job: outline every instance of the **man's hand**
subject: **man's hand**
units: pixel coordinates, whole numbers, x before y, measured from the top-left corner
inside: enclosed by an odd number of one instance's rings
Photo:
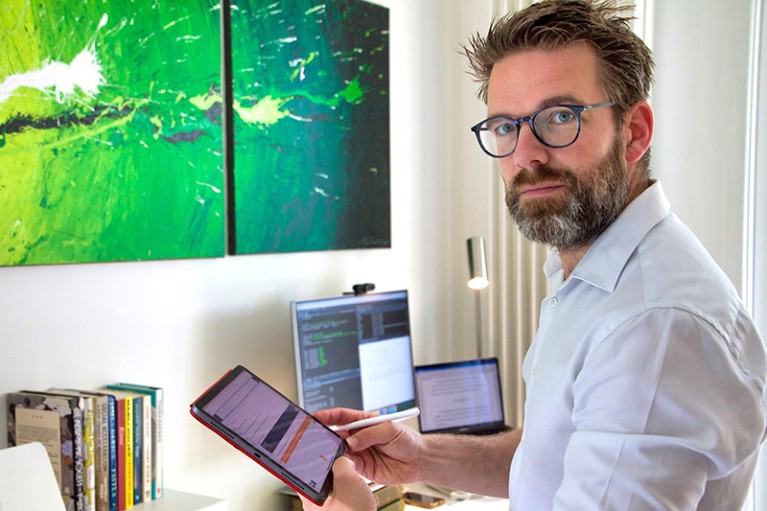
[[[339,433],[345,437],[349,447],[346,456],[352,460],[357,471],[369,480],[382,484],[399,484],[418,481],[421,474],[421,464],[420,455],[423,445],[422,436],[410,428],[395,423],[387,422],[373,426]],[[341,425],[373,416],[372,413],[340,408],[316,412],[314,416],[326,425]]]
[[[330,496],[322,506],[318,506],[299,494],[304,511],[375,511],[376,507],[375,499],[366,482],[355,472],[352,462],[342,456],[334,462],[333,469],[334,487]]]
[[[485,436],[463,435],[422,435],[411,428],[392,422],[387,422],[354,430],[337,432],[346,440],[349,447],[344,455],[353,461],[356,471],[372,482],[388,485],[425,482],[485,495],[508,498],[509,470],[513,456],[520,442],[522,431],[518,430],[502,434]],[[342,425],[373,416],[372,413],[340,408],[319,411],[313,415],[326,425]]]

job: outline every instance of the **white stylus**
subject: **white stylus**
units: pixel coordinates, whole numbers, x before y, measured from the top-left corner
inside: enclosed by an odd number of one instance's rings
[[[335,426],[330,426],[330,429],[334,431],[343,431],[362,428],[385,422],[402,420],[419,415],[420,411],[417,407],[405,410],[388,414],[384,414],[352,422],[347,424]]]

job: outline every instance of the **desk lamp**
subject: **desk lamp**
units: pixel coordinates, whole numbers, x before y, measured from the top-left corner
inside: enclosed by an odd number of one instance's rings
[[[469,268],[469,279],[466,286],[475,291],[475,312],[476,332],[477,354],[478,359],[482,357],[482,324],[481,297],[480,292],[489,286],[484,239],[481,237],[472,237],[467,239],[467,244]]]

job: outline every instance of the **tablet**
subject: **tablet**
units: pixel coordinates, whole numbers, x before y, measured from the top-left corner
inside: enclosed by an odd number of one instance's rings
[[[326,500],[332,488],[332,467],[334,460],[343,455],[346,449],[345,441],[338,435],[264,381],[241,365],[230,370],[190,405],[192,415],[232,445],[251,458],[296,491],[319,505]]]

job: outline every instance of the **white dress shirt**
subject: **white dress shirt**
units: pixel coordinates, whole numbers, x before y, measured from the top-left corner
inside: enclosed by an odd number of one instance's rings
[[[524,362],[523,375],[527,386],[523,438],[511,465],[509,492],[512,511],[696,510],[739,511],[747,495],[765,430],[765,384],[767,361],[764,345],[730,282],[692,233],[673,213],[658,181],[636,199],[597,240],[564,283],[561,262],[553,252],[545,264],[551,292],[542,305],[539,329]]]

